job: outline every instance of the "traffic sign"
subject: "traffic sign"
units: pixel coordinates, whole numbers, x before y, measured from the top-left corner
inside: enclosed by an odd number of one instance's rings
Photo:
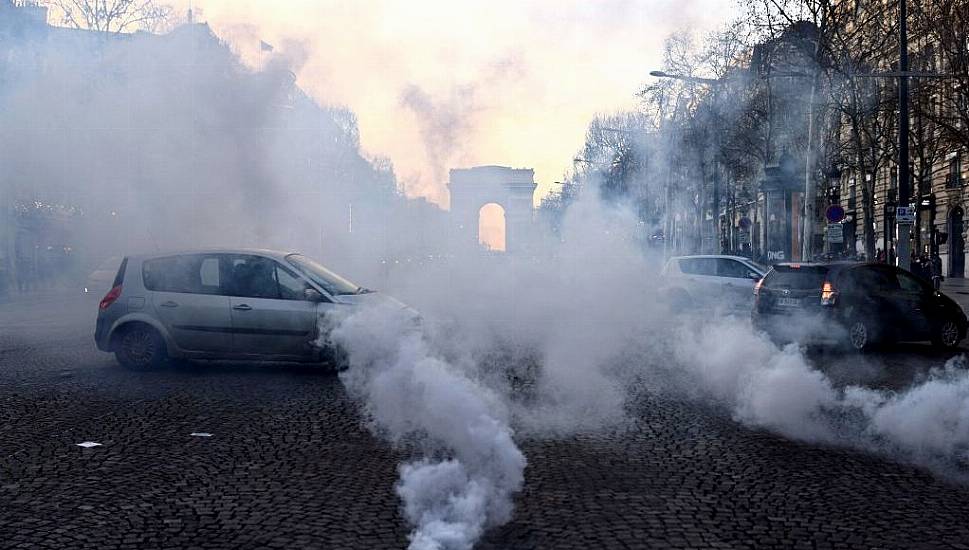
[[[911,207],[896,207],[896,223],[915,223],[915,208]]]
[[[830,205],[826,210],[825,215],[827,220],[831,223],[839,223],[844,220],[846,214],[844,208],[839,205]]]
[[[834,244],[843,243],[844,239],[843,226],[839,223],[832,223],[827,226],[826,235],[827,241]]]

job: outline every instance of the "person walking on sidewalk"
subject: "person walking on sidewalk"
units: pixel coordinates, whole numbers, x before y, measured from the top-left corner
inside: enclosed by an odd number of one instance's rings
[[[937,252],[933,252],[929,264],[929,270],[934,289],[938,291],[944,278],[942,274],[942,264],[941,259]]]

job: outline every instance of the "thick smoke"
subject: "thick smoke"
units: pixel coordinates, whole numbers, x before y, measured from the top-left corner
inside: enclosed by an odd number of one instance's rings
[[[586,193],[568,212],[562,226],[563,242],[548,254],[494,258],[469,255],[457,261],[396,270],[387,281],[390,291],[416,305],[428,319],[418,331],[392,313],[369,310],[339,324],[333,337],[350,351],[350,368],[343,380],[364,403],[375,430],[396,442],[412,444],[418,458],[402,467],[398,489],[407,519],[414,525],[413,548],[468,548],[486,529],[507,519],[514,493],[521,488],[524,460],[512,438],[564,438],[580,433],[613,433],[635,419],[635,401],[650,395],[694,402],[703,410],[721,411],[743,425],[809,443],[852,448],[925,466],[947,476],[958,472],[969,452],[969,374],[958,357],[898,393],[845,384],[819,368],[798,344],[780,345],[754,329],[746,315],[678,311],[668,305],[657,277],[659,260],[642,253],[636,237],[637,221],[631,213]]]
[[[681,335],[675,354],[678,366],[687,370],[689,380],[697,390],[697,398],[711,399],[725,406],[738,421],[750,426],[764,428],[798,440],[854,447],[925,465],[947,474],[957,474],[969,456],[969,375],[963,355],[952,358],[943,367],[932,370],[925,379],[898,393],[852,385],[838,388],[831,378],[812,364],[796,346],[779,347],[745,323],[734,325],[712,323],[705,326],[699,338],[694,331]]]
[[[326,335],[330,342],[348,351],[349,369],[342,377],[349,391],[366,404],[365,412],[374,430],[395,442],[411,441],[420,447],[424,456],[400,466],[400,480],[396,489],[404,504],[405,517],[416,528],[411,536],[411,549],[426,550],[441,548],[470,549],[487,527],[504,523],[511,518],[513,494],[521,489],[526,461],[513,440],[507,413],[499,396],[473,381],[466,371],[436,354],[408,311],[391,304],[363,309],[344,318],[327,319],[335,328]]]
[[[8,35],[0,30],[0,128],[0,198],[27,217],[38,217],[46,242],[23,240],[6,252],[27,262],[34,247],[71,247],[83,276],[107,257],[201,246],[252,247],[295,249],[326,258],[330,264],[353,275],[375,273],[380,258],[434,243],[432,231],[416,231],[407,216],[410,211],[429,228],[443,215],[428,205],[411,208],[397,190],[392,164],[369,159],[362,153],[355,115],[344,108],[319,104],[299,89],[293,75],[305,57],[298,43],[282,41],[273,52],[263,52],[258,69],[243,64],[231,48],[204,24],[182,25],[168,34],[102,34],[50,27],[39,22],[14,25]]]
[[[620,429],[634,418],[636,398],[650,393],[714,406],[740,423],[802,441],[856,448],[945,470],[962,465],[969,450],[969,379],[963,359],[954,359],[908,389],[896,393],[836,383],[796,346],[779,346],[754,330],[746,318],[676,311],[668,306],[658,276],[661,260],[643,252],[638,216],[621,204],[605,204],[589,189],[566,211],[558,240],[531,255],[483,256],[470,251],[442,250],[442,232],[427,230],[434,208],[398,197],[391,167],[376,167],[361,155],[352,112],[318,105],[293,87],[288,66],[270,63],[257,72],[246,68],[203,26],[189,26],[164,37],[132,36],[122,42],[94,42],[58,35],[17,51],[17,64],[3,66],[10,84],[1,91],[3,191],[27,202],[78,202],[87,218],[83,231],[90,255],[126,254],[171,247],[209,245],[298,248],[331,264],[364,274],[362,281],[417,306],[427,320],[417,327],[409,311],[390,304],[331,319],[324,337],[348,351],[349,369],[341,376],[349,392],[359,399],[374,431],[410,452],[413,458],[401,466],[398,486],[414,549],[471,548],[487,529],[507,521],[525,480],[526,460],[517,443],[526,438],[555,438]],[[432,261],[386,263],[387,258],[414,256],[430,248],[440,252]],[[417,89],[410,91],[409,107],[436,110],[435,103]],[[380,274],[372,266],[391,266]]]

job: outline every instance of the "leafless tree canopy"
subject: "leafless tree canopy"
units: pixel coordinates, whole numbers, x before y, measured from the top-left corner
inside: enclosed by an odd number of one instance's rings
[[[138,30],[157,31],[170,20],[173,12],[171,6],[157,3],[153,0],[48,0],[47,4],[64,25],[76,28],[104,32],[132,32]]]

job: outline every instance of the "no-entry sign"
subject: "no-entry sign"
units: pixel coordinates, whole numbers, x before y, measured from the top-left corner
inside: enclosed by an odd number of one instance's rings
[[[826,210],[825,214],[827,220],[831,223],[839,223],[845,219],[845,212],[844,208],[839,205],[830,205]]]

